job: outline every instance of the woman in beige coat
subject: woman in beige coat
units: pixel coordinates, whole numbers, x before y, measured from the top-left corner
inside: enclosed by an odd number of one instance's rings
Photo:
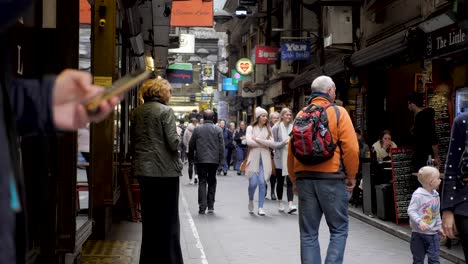
[[[248,186],[249,201],[248,208],[251,213],[254,211],[254,206],[253,201],[256,188],[259,187],[258,206],[258,215],[263,216],[265,215],[265,210],[263,209],[263,205],[265,197],[265,191],[266,183],[270,178],[272,169],[270,148],[274,147],[274,142],[270,127],[268,125],[268,114],[266,110],[258,106],[255,111],[256,121],[246,129],[246,138],[249,151],[246,168],[246,175],[249,179],[249,188]]]

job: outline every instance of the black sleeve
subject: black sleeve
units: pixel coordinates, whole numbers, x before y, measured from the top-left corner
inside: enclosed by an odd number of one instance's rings
[[[457,184],[458,176],[459,165],[462,154],[465,147],[466,127],[466,123],[463,123],[464,118],[468,117],[468,115],[461,115],[455,119],[452,127],[451,136],[445,167],[445,173],[442,188],[441,211],[446,210],[453,210]]]
[[[437,145],[438,143],[438,137],[436,131],[434,116],[436,116],[435,115],[433,108],[430,116],[430,120],[427,121],[429,121],[431,125],[430,129],[431,133],[431,145]]]
[[[39,132],[45,133],[55,131],[55,126],[53,122],[52,103],[52,93],[55,81],[55,77],[47,77],[42,80],[35,80],[17,79],[12,81],[11,88],[9,92],[10,96],[10,101],[17,120],[18,132],[21,136]]]

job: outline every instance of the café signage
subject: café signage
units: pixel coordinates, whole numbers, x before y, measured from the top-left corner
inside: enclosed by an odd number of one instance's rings
[[[268,46],[256,46],[255,49],[255,60],[256,64],[273,64],[276,62],[279,49],[274,47]]]
[[[236,64],[236,70],[242,75],[249,75],[253,70],[253,64],[251,60],[247,58],[242,58],[238,60]]]
[[[286,60],[284,61],[290,60],[294,61],[295,60],[308,60],[310,59],[311,51],[311,41],[307,40],[307,41],[303,40],[301,41],[285,41],[281,43],[281,60]]]
[[[435,31],[427,35],[426,40],[426,56],[429,57],[440,54],[457,49],[464,46],[468,45],[468,31],[462,28],[458,25],[453,25]]]

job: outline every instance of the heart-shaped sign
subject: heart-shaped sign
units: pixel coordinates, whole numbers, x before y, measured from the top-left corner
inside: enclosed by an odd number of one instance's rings
[[[236,64],[236,68],[239,73],[243,75],[247,75],[251,73],[253,70],[253,64],[251,60],[247,58],[241,58]]]
[[[249,69],[250,65],[250,64],[246,62],[244,63],[240,63],[240,67],[244,73],[246,71]]]

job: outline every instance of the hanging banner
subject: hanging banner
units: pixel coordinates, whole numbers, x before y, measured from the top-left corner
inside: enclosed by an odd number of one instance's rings
[[[193,71],[189,70],[169,69],[167,69],[167,80],[171,83],[192,83],[193,81]]]
[[[213,27],[213,1],[193,0],[185,0],[183,1],[172,1],[172,8],[170,26],[188,27]]]
[[[311,56],[311,41],[309,40],[297,40],[295,41],[283,41],[281,44],[281,60],[286,60],[284,61],[293,60],[293,61],[300,60],[309,60]]]
[[[207,81],[213,81],[215,80],[214,65],[206,64],[204,65],[202,65],[202,80]]]
[[[192,70],[193,66],[191,63],[173,63],[168,66],[168,69],[172,69],[187,70]]]
[[[256,46],[255,49],[255,60],[256,64],[275,64],[277,57],[279,49],[275,47],[267,46]]]
[[[249,75],[253,70],[253,64],[251,60],[247,58],[242,58],[238,60],[236,64],[236,70],[242,75]]]

